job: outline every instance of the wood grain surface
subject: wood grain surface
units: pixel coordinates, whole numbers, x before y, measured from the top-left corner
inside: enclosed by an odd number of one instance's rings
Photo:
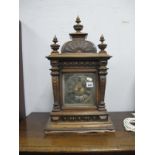
[[[114,124],[116,131],[115,133],[90,133],[84,134],[66,133],[46,135],[44,133],[44,129],[46,124],[49,117],[49,113],[34,113],[30,114],[27,118],[20,123],[20,129],[19,133],[20,137],[19,136],[20,141],[19,148],[20,154],[39,154],[37,153],[52,154],[58,153],[69,154],[77,153],[92,154],[134,154],[135,144],[135,136],[133,132],[128,132],[124,130],[123,123],[123,119],[127,117],[132,117],[131,112],[112,112],[114,113],[110,113],[111,118]]]

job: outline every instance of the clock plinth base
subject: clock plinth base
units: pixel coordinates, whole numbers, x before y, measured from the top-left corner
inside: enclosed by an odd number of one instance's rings
[[[95,110],[92,110],[85,112],[86,111],[76,112],[76,114],[74,112],[65,111],[60,113],[57,112],[51,113],[51,116],[48,121],[47,125],[45,129],[45,134],[60,133],[70,132],[73,133],[82,133],[101,132],[113,132],[115,131],[110,117],[107,113],[106,111],[98,112],[100,111]],[[76,115],[72,115],[72,113],[73,113]],[[56,120],[56,118],[58,119],[60,120]],[[51,120],[52,119],[54,120]]]

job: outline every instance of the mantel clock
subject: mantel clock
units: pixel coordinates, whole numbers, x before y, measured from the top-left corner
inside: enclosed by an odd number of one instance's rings
[[[103,35],[101,35],[100,40],[101,42],[98,46],[100,50],[98,53],[94,44],[86,39],[88,34],[81,32],[83,26],[79,17],[76,17],[76,24],[73,26],[76,32],[69,34],[72,40],[65,43],[62,47],[60,52],[58,51],[59,47],[56,35],[53,40],[53,44],[51,46],[52,50],[51,54],[47,57],[52,67],[51,70],[52,81],[54,98],[53,110],[50,114],[49,120],[45,129],[45,134],[64,132],[74,132],[78,133],[93,132],[97,132],[114,131],[113,125],[105,107],[105,103],[104,101],[106,84],[107,66],[108,59],[112,58],[105,50],[106,46]]]

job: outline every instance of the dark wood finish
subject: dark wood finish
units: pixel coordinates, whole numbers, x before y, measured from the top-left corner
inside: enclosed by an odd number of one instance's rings
[[[104,99],[105,95],[106,83],[107,67],[106,68],[107,63],[108,62],[104,60],[100,60],[99,63],[99,84],[100,88],[99,91],[100,89],[99,93],[100,91],[99,97],[99,101],[98,110],[105,110],[105,106]]]
[[[21,23],[19,20],[19,119],[20,121],[25,118],[26,114],[25,116],[25,106],[24,91],[24,87],[23,72],[23,66],[22,51],[22,32]]]
[[[90,154],[119,155],[133,155],[135,151],[135,134],[132,132],[128,132],[124,130],[123,123],[123,119],[127,117],[132,117],[131,113],[129,112],[111,112],[113,113],[109,113],[115,127],[116,131],[115,133],[88,133],[82,134],[70,133],[56,134],[46,135],[44,134],[44,130],[49,114],[47,113],[34,113],[30,114],[27,118],[20,123],[20,127],[19,140],[20,142],[19,147],[20,155],[41,154],[39,155],[52,154]]]
[[[56,116],[50,115],[51,117],[51,123],[49,120],[47,126],[45,130],[46,133],[65,131],[65,133],[67,128],[69,132],[73,131],[77,132],[81,132],[80,128],[84,130],[84,132],[95,132],[98,130],[99,132],[103,132],[109,130],[109,131],[113,130],[112,121],[111,123],[110,118],[105,120],[107,120],[107,123],[104,119],[102,124],[100,120],[100,116],[103,116],[106,111],[104,100],[105,90],[106,84],[107,66],[106,68],[107,62],[110,57],[109,55],[93,53],[94,54],[87,54],[83,53],[79,54],[59,54],[53,53],[47,58],[50,60],[52,67],[51,71],[53,87],[54,97],[54,104],[53,108],[52,113],[55,112],[59,111]],[[97,82],[96,91],[96,98],[97,104],[96,102],[95,112],[99,115],[97,122],[99,121],[99,122],[96,126],[93,122],[91,126],[89,125],[90,121],[79,124],[79,121],[77,121],[78,126],[76,129],[74,124],[71,122],[67,124],[66,125],[66,126],[59,125],[59,127],[57,124],[62,122],[62,121],[61,117],[65,117],[64,114],[66,109],[65,107],[64,109],[62,97],[63,99],[62,82],[62,76],[64,72],[69,73],[81,73],[79,72],[85,73],[89,73],[94,72],[96,75]],[[75,110],[81,108],[81,109],[86,111],[92,107],[88,105],[87,107],[82,106],[76,107],[70,107],[68,108],[74,110],[74,114],[71,111],[70,116],[72,119],[76,113],[76,111]],[[78,116],[82,118],[83,118],[83,113],[82,113]],[[101,115],[99,111],[102,111],[103,114]],[[105,123],[104,127],[103,123]],[[70,125],[70,129],[68,128]],[[57,128],[54,127],[57,126]],[[77,57],[74,56],[76,55]]]
[[[105,38],[102,35],[100,39],[101,43],[98,46],[101,50],[98,54],[95,45],[91,42],[86,40],[87,33],[82,33],[83,25],[80,25],[81,21],[78,16],[76,20],[76,25],[73,26],[76,31],[75,33],[70,33],[71,38],[72,40],[65,43],[62,47],[61,52],[58,51],[59,47],[57,38],[55,36],[51,45],[52,52],[50,54],[47,58],[50,62],[52,68],[51,69],[52,80],[54,96],[54,103],[52,112],[51,112],[49,120],[45,129],[45,133],[49,134],[53,132],[77,132],[75,133],[82,132],[101,132],[110,131],[108,132],[114,131],[113,125],[105,107],[104,99],[106,86],[107,63],[111,56],[104,51],[107,45],[103,43]],[[83,106],[83,103],[77,104],[74,106],[71,105],[65,106],[63,102],[63,76],[66,73],[95,73],[95,89],[96,95],[93,96],[93,105],[87,104]],[[90,113],[89,109],[92,109],[91,115]],[[75,94],[73,91],[73,95],[75,98]],[[86,86],[83,86],[83,89],[85,89]],[[82,112],[85,111],[85,114]],[[68,113],[68,115],[65,114]]]
[[[107,53],[105,50],[105,49],[107,46],[107,44],[104,44],[105,38],[104,40],[103,33],[100,38],[101,43],[98,45],[99,49],[100,49],[99,53]]]
[[[53,60],[55,61],[51,61],[52,68],[51,69],[52,80],[53,88],[54,101],[53,110],[51,111],[60,111],[60,105],[61,107],[60,101],[61,97],[60,99],[60,84],[59,80],[60,82],[60,78],[59,65],[58,60]]]
[[[69,41],[65,43],[62,47],[61,52],[64,53],[74,53],[78,52],[87,53],[96,53],[97,51],[96,47],[95,46],[92,42],[88,41],[85,40],[88,34],[86,33],[81,32],[82,28],[83,30],[83,25],[79,24],[81,23],[81,21],[79,17],[77,17],[75,23],[76,21],[76,25],[73,26],[74,30],[75,28],[76,33],[71,33],[69,34],[72,39],[72,41]]]

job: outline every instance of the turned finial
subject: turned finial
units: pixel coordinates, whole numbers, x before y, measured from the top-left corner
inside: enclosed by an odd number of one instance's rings
[[[55,44],[59,41],[58,40],[56,36],[56,34],[53,39],[53,41]]]
[[[75,32],[79,32],[83,29],[83,25],[79,24],[81,23],[80,17],[78,15],[75,21],[77,24],[72,27],[77,31]]]
[[[50,53],[59,53],[58,50],[60,46],[61,45],[57,44],[58,40],[56,36],[55,35],[52,41],[55,43],[50,45],[52,50],[54,50]]]
[[[100,42],[101,42],[98,46],[100,50],[99,54],[100,53],[106,53],[105,49],[107,46],[107,44],[104,44],[105,39],[104,38],[103,33],[100,38]]]
[[[105,40],[103,34],[102,34],[100,38],[101,43],[103,43]]]
[[[81,23],[80,17],[78,15],[76,18],[76,21],[74,21],[78,24]]]

